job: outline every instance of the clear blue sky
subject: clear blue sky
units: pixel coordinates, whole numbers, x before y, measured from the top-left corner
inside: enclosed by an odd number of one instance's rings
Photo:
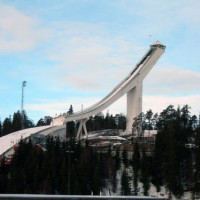
[[[144,111],[151,108],[155,112],[159,112],[170,104],[179,105],[190,104],[192,114],[198,114],[200,110],[200,33],[200,0],[186,0],[178,1],[168,0],[164,1],[159,0],[67,0],[0,0],[0,114],[1,120],[20,109],[21,103],[21,87],[22,81],[27,80],[25,91],[24,107],[29,117],[36,122],[41,117],[48,115],[54,116],[67,111],[71,103],[76,111],[80,110],[82,104],[86,107],[91,105],[103,97],[123,78],[128,74],[154,41],[159,40],[168,47],[166,51],[145,80],[144,85],[143,107]],[[126,113],[126,99],[125,96],[108,109],[110,113]]]

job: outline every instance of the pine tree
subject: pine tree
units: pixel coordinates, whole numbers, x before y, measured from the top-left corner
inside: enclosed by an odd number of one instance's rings
[[[1,157],[0,160],[0,193],[7,193],[9,184],[8,173],[8,166],[6,166],[5,161],[5,157]]]
[[[196,145],[195,154],[195,165],[194,180],[194,193],[199,193],[200,191],[200,129],[199,127],[196,131],[195,140],[195,147]]]
[[[23,110],[24,114],[24,129],[29,128],[31,128],[35,126],[33,121],[30,119],[28,117],[25,110],[24,112]]]
[[[143,185],[143,189],[145,197],[146,196],[148,196],[148,191],[150,187],[149,173],[148,170],[148,159],[146,155],[145,148],[143,148],[142,151],[141,167],[141,172],[140,179]]]
[[[65,158],[64,159],[61,165],[61,169],[59,181],[60,181],[60,193],[63,194],[67,194],[68,190],[68,173],[67,162]]]
[[[73,121],[69,122],[66,124],[66,137],[75,137],[75,125]],[[73,114],[73,108],[71,104],[69,110],[67,113],[67,115],[69,115]]]
[[[133,163],[133,173],[134,171],[133,178],[134,194],[134,195],[138,195],[138,181],[139,177],[140,161],[140,157],[139,146],[137,142],[134,144],[133,157],[132,159]]]
[[[156,186],[157,192],[160,192],[160,188],[163,184],[163,177],[164,175],[163,170],[164,154],[165,150],[166,152],[165,135],[161,132],[159,132],[156,137],[155,146],[154,154],[153,159],[152,176],[152,183]]]
[[[180,176],[179,157],[178,150],[178,146],[177,141],[175,137],[175,131],[173,121],[169,122],[168,121],[166,128],[165,133],[166,131],[166,139],[168,147],[168,149],[165,153],[165,165],[164,167],[165,171],[165,175],[167,186],[167,187],[171,193],[172,192],[175,196],[184,194],[183,193],[183,189],[181,183]]]
[[[3,123],[3,131],[2,129],[3,135],[6,135],[12,132],[13,128],[12,130],[12,124],[11,117],[7,118],[6,117]]]
[[[91,189],[93,192],[93,194],[98,195],[100,191],[101,188],[100,183],[100,172],[99,165],[99,161],[100,160],[96,159],[95,158],[96,162],[94,162],[95,166],[93,171],[91,185],[92,186]]]
[[[152,121],[153,113],[151,109],[148,111],[147,110],[146,116],[145,116],[147,120],[147,128],[148,130],[152,130]]]
[[[52,121],[52,117],[48,116],[46,116],[44,117],[45,123],[46,125],[50,125],[51,121]]]
[[[69,115],[73,114],[73,106],[71,104],[70,107],[67,113]]]
[[[121,178],[121,195],[125,196],[127,195],[131,195],[130,179],[130,177],[128,175],[127,171],[125,170],[123,170]]]
[[[120,169],[121,161],[119,149],[118,150],[117,148],[116,153],[114,157],[116,168],[116,170],[119,170]]]
[[[126,148],[124,148],[122,154],[122,160],[125,167],[126,169],[128,166],[129,162],[128,157],[128,153]]]
[[[126,117],[124,115],[120,114],[119,113],[118,120],[118,128],[123,130],[123,132],[126,128]]]
[[[21,115],[20,111],[17,111],[17,112],[13,114],[13,118],[12,123],[13,132],[17,131],[22,129],[21,116]]]
[[[37,123],[36,126],[45,126],[46,124],[44,119],[42,118],[40,118]]]
[[[142,131],[143,116],[143,113],[139,113],[141,114],[133,119],[134,121],[132,125],[132,135],[138,137],[140,137],[140,135]]]

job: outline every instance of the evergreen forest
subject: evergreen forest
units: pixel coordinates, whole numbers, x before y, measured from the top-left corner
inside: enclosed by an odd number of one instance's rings
[[[101,193],[107,194],[128,195],[149,195],[149,190],[152,183],[159,192],[162,186],[166,187],[169,195],[182,196],[184,192],[189,191],[194,195],[200,193],[200,130],[198,117],[190,114],[190,109],[188,105],[176,108],[170,105],[159,114],[155,114],[150,110],[145,113],[141,113],[138,117],[134,119],[132,137],[130,141],[132,144],[132,149],[112,149],[102,151],[91,148],[88,141],[76,141],[73,136],[73,133],[76,128],[77,124],[73,123],[70,125],[72,133],[69,140],[62,140],[58,137],[47,137],[45,148],[38,148],[30,141],[21,140],[17,149],[11,161],[11,165],[6,165],[3,157],[0,168],[0,193],[19,193],[62,194],[80,194],[84,195],[89,194],[99,195]],[[89,130],[102,129],[109,126],[109,128],[119,128],[120,123],[123,125],[126,119],[121,114],[122,124],[119,117],[117,124],[115,118],[108,114],[105,117],[101,114],[92,118],[88,122],[87,126]],[[158,130],[156,137],[155,144],[153,152],[149,152],[144,143],[142,132],[141,130]]]

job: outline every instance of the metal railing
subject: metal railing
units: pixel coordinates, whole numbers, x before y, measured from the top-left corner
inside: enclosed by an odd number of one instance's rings
[[[117,200],[148,200],[146,199],[153,200],[169,200],[168,198],[146,197],[148,196],[99,196],[75,195],[53,195],[35,194],[0,194],[0,199],[5,200],[15,199],[16,200],[36,200],[34,199],[41,200],[45,200],[43,199],[50,200],[57,200],[55,199],[64,200],[101,200],[101,199],[106,200],[112,200],[110,199]]]

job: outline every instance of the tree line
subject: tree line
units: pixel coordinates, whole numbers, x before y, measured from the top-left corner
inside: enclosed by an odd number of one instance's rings
[[[179,106],[176,110],[173,105],[170,105],[159,114],[161,115],[155,114],[150,110],[145,114],[141,113],[135,120],[133,124],[133,133],[138,135],[140,137],[143,129],[158,130],[156,137],[155,145],[155,149],[152,157],[149,157],[152,163],[148,165],[151,181],[156,187],[159,192],[161,187],[161,186],[165,186],[168,190],[170,194],[177,196],[181,196],[185,191],[190,191],[195,194],[200,192],[200,161],[199,157],[200,153],[200,134],[199,121],[196,115],[190,115],[190,109],[188,105],[186,105],[181,108]]]
[[[104,188],[109,186],[111,190],[116,192],[117,182],[116,171],[119,170],[118,165],[120,161],[119,154],[113,155],[110,150],[104,153],[95,151],[86,142],[84,147],[79,140],[77,143],[73,137],[69,141],[61,141],[59,137],[55,138],[47,136],[45,149],[44,151],[35,147],[29,139],[29,141],[21,140],[17,149],[13,157],[10,165],[6,165],[3,158],[0,169],[0,193],[24,193],[57,194],[80,194],[85,195],[94,194],[98,195],[102,192]]]
[[[46,142],[45,149],[39,148],[33,144],[31,140],[21,140],[14,154],[10,165],[5,165],[5,158],[2,159],[0,170],[0,193],[12,193],[47,194],[60,194],[83,195],[98,195],[102,194],[107,195],[115,193],[117,195],[138,195],[139,191],[138,182],[142,182],[143,184],[144,195],[148,195],[148,191],[150,186],[150,173],[148,172],[149,166],[149,160],[144,149],[143,149],[141,157],[138,143],[134,143],[133,152],[130,156],[127,150],[125,148],[122,152],[118,149],[115,151],[111,151],[111,148],[103,152],[97,151],[90,147],[87,139],[85,142],[77,141],[72,137],[69,141],[63,141],[58,137],[47,137]],[[131,180],[132,181],[133,189],[131,186]]]
[[[126,126],[126,117],[122,114],[118,114],[114,116],[112,114],[106,113],[106,116],[102,113],[99,114],[91,117],[90,117],[86,124],[88,132],[89,131],[94,131],[108,129],[121,129],[125,130]],[[11,114],[9,117],[5,118],[3,122],[0,121],[0,137],[16,131],[22,130],[22,113],[19,111],[15,112],[11,118]],[[44,116],[43,118],[40,118],[36,124],[28,117],[25,111],[23,113],[23,127],[24,129],[29,128],[40,126],[50,125],[51,121],[52,121],[52,117],[48,116]],[[75,133],[77,130],[79,126],[79,122],[70,122],[68,123],[68,127],[70,130],[71,134],[75,135]],[[67,110],[67,115],[72,114],[73,114],[73,107],[71,104],[70,107],[68,111]]]
[[[176,108],[170,105],[159,114],[155,114],[150,110],[145,114],[141,114],[134,120],[133,127],[133,134],[137,133],[139,137],[132,141],[133,145],[133,151],[127,151],[125,147],[122,153],[117,150],[112,154],[110,150],[104,153],[95,151],[90,147],[87,140],[85,146],[78,141],[76,142],[72,136],[70,142],[62,141],[58,138],[47,138],[45,151],[38,151],[31,142],[21,141],[18,149],[14,155],[10,166],[5,165],[3,161],[0,169],[0,184],[1,192],[22,193],[28,192],[33,193],[65,194],[98,194],[105,188],[110,191],[123,195],[138,195],[142,190],[142,194],[149,195],[149,189],[151,184],[156,186],[158,193],[163,185],[168,189],[169,193],[180,197],[186,191],[190,191],[195,194],[200,192],[200,130],[197,116],[190,114],[190,109],[188,105]],[[149,154],[143,144],[140,129],[158,130],[155,142],[155,149],[153,153]],[[192,148],[187,148],[187,144],[193,144]],[[139,189],[139,182],[141,182],[143,187]],[[94,122],[91,118],[92,126]],[[120,184],[120,188],[116,187]]]
[[[11,116],[11,115],[3,120],[3,122],[0,121],[0,137],[4,136],[10,133],[17,131],[22,130],[22,126],[25,130],[27,128],[31,128],[36,126],[40,126],[49,125],[52,119],[52,117],[48,116],[43,117],[45,118],[40,118],[36,124],[34,124],[33,120],[30,119],[27,115],[25,111],[23,111],[23,125],[22,122],[22,113],[18,110],[16,113],[15,111],[12,117]]]

